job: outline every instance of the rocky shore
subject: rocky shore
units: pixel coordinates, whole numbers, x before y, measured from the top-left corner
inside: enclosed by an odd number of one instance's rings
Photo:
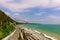
[[[4,40],[57,40],[51,37],[46,35],[46,34],[36,31],[38,30],[29,29],[31,28],[21,27],[17,27],[15,31],[11,34],[5,38],[1,39]]]

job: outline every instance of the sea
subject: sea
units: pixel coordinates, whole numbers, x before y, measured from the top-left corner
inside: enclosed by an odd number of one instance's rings
[[[60,35],[60,25],[52,24],[39,24],[33,23],[29,23],[24,25],[30,28],[36,29],[37,30],[41,30],[53,33]]]

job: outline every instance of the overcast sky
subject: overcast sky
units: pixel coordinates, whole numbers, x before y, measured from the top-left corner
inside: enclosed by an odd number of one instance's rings
[[[15,19],[17,21],[24,20],[30,22],[37,23],[50,24],[60,24],[60,0],[0,0],[0,9],[2,10],[11,17]]]

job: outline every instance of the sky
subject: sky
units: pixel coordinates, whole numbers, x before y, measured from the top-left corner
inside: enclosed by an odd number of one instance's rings
[[[2,10],[13,19],[19,22],[22,20],[32,23],[36,23],[49,24],[60,24],[60,0],[0,0],[0,10]]]

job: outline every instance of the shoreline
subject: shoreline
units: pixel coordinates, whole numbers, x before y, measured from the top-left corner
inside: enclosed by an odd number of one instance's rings
[[[48,38],[51,38],[53,40],[58,40],[53,37],[49,36],[48,35],[43,33],[44,36]]]
[[[53,40],[58,40],[53,37],[46,35],[48,34],[42,33],[42,35],[43,35],[47,38],[49,38]],[[40,33],[39,31],[35,30],[35,32]]]
[[[60,40],[60,35],[55,33],[50,32],[42,29],[38,29],[34,27],[25,26],[25,27],[33,29],[43,33],[44,34],[48,34],[46,35],[50,36],[56,40]]]
[[[51,40],[56,40],[56,39],[50,36],[47,35],[36,30],[34,30],[30,28],[27,28],[27,27],[18,27],[19,28],[19,30],[23,30],[24,29],[24,31],[22,31],[26,33],[26,32],[33,35],[34,37],[37,36],[37,39],[39,35],[41,35],[44,36],[44,38],[51,39]],[[6,37],[7,37],[3,38],[3,40],[6,40],[12,36],[13,36],[13,34],[15,34],[16,30]],[[37,35],[34,35],[36,33]],[[38,35],[38,34],[40,34]],[[32,32],[33,32],[33,33]]]

